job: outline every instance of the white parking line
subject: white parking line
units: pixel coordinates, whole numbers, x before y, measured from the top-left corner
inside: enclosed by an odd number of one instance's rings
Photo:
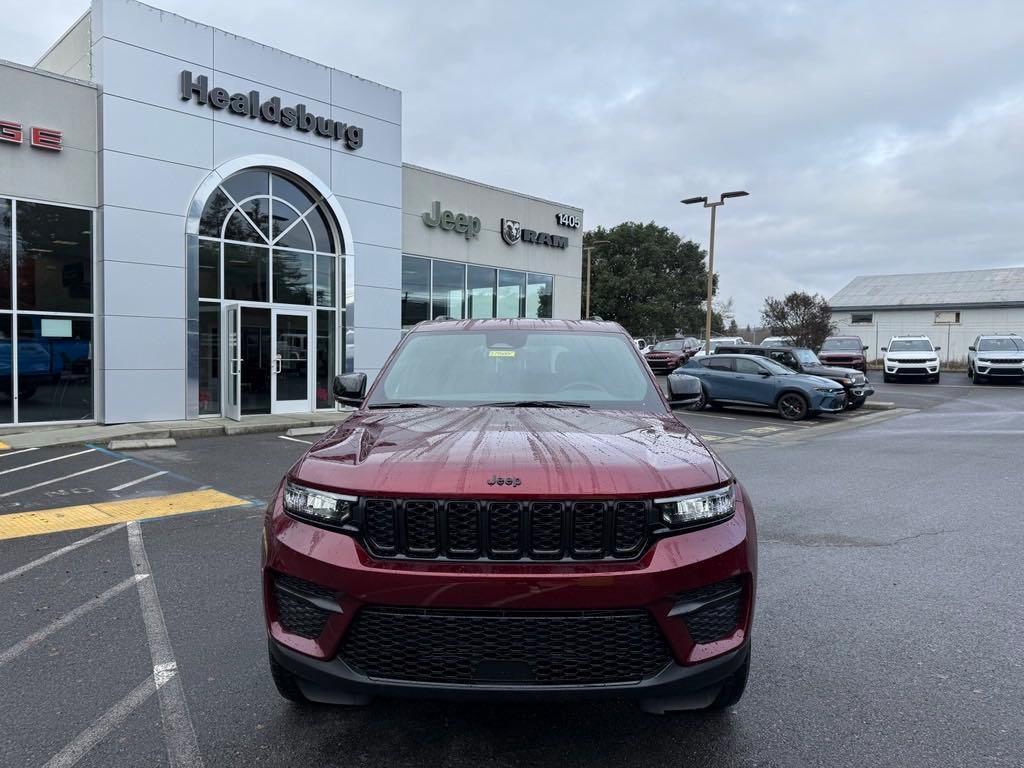
[[[138,479],[124,483],[107,490],[111,492],[118,491],[167,474],[167,471],[159,471]]]
[[[313,444],[313,442],[283,435],[279,435],[278,437],[285,440],[307,444]]]
[[[170,674],[164,685],[159,686],[158,695],[164,739],[171,768],[202,768],[203,763],[180,678],[177,674]],[[176,672],[177,668],[159,599],[155,582],[151,579],[139,580],[137,587],[155,675]],[[128,522],[129,547],[136,574],[150,574],[150,566],[142,535],[141,527],[137,521]]]
[[[38,450],[38,448],[26,448],[18,450],[10,451],[0,451],[0,458],[16,455],[24,453]]]
[[[107,602],[134,584],[143,582],[149,575],[145,573],[137,573],[64,615],[50,624],[11,647],[0,653],[0,666],[6,664],[62,628],[67,626],[88,613]]]
[[[85,450],[32,463],[0,471],[0,475],[3,475],[30,468],[53,462],[62,460],[86,454],[96,450],[93,448]]]
[[[77,541],[6,573],[0,575],[0,584],[17,577],[34,568],[103,537],[123,526],[123,524],[119,523]]]
[[[130,461],[130,459],[122,459],[113,462],[84,470],[42,482],[4,493],[0,494],[0,498],[9,496],[53,484],[61,481],[107,468]]]
[[[110,733],[125,721],[130,714],[149,699],[152,695],[171,678],[165,675],[161,677],[154,673],[84,730],[45,764],[44,768],[69,768],[77,763]]]

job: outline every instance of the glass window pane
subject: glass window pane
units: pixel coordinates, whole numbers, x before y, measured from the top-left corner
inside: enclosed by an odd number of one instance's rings
[[[19,309],[67,312],[90,312],[92,307],[91,295],[92,249],[92,216],[89,211],[37,203],[17,202],[17,272]]]
[[[462,319],[463,315],[464,289],[465,285],[465,265],[441,261],[433,261],[433,302],[431,320],[445,315],[457,319]]]
[[[0,314],[0,424],[13,422],[13,377],[12,314]]]
[[[269,172],[260,170],[248,170],[233,175],[221,185],[233,199],[236,204],[247,198],[258,195],[269,195]]]
[[[270,198],[256,198],[244,203],[240,206],[241,210],[245,211],[249,218],[269,241],[270,211]]]
[[[335,311],[317,310],[316,376],[316,408],[330,408],[334,406],[334,401],[330,391],[336,370],[335,361],[335,319],[336,315]]]
[[[11,254],[12,247],[11,242],[11,205],[10,200],[0,198],[0,309],[10,309],[12,305],[12,282],[11,277],[12,273]]]
[[[309,305],[313,303],[313,254],[274,250],[274,261],[273,265],[274,279],[273,301],[280,303],[302,304]]]
[[[241,211],[237,210],[229,218],[224,234],[225,239],[246,242],[250,242],[263,244],[267,243],[264,239]]]
[[[199,234],[212,237],[220,237],[223,223],[233,205],[221,188],[217,187],[208,200],[203,212],[200,223]]]
[[[93,415],[92,390],[92,319],[21,315],[18,319],[17,361],[18,365],[19,422],[57,421],[90,419]]]
[[[219,304],[199,304],[199,413],[203,415],[220,413],[221,381],[220,376],[220,326],[221,308]]]
[[[292,248],[303,250],[313,250],[314,246],[312,237],[304,221],[300,221],[296,225],[289,230],[278,240],[277,245],[281,247]]]
[[[211,298],[215,299],[220,297],[220,243],[206,240],[199,240],[199,297],[204,298]]]
[[[430,311],[430,260],[403,255],[402,266],[402,328],[409,328],[422,321],[429,319]]]
[[[552,276],[529,273],[528,278],[526,304],[526,318],[552,318]]]
[[[282,198],[288,202],[298,210],[300,214],[304,213],[314,204],[314,199],[296,184],[285,178],[274,173],[272,180],[273,189],[272,194],[276,197]]]
[[[467,269],[467,318],[494,318],[494,309],[496,278],[497,269],[475,266],[470,265]]]
[[[226,299],[257,301],[269,301],[268,275],[269,263],[269,248],[224,243],[224,291]]]
[[[517,272],[505,270],[500,270],[498,280],[497,312],[496,316],[500,318],[517,318],[524,316],[526,285],[526,274],[522,272]]]
[[[306,220],[312,231],[316,245],[316,250],[327,252],[336,252],[333,235],[322,206],[318,206],[306,216]]]
[[[319,254],[316,257],[316,282],[317,306],[335,307],[336,257]]]
[[[271,201],[273,206],[272,217],[272,238],[278,238],[292,223],[299,218],[300,214],[296,212],[294,208],[282,200],[275,199]],[[312,250],[311,246],[308,249]]]

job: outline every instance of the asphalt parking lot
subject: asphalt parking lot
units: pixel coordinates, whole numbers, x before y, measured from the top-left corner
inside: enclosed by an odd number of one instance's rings
[[[7,608],[0,630],[0,763],[4,766],[583,765],[792,766],[1024,766],[1024,572],[1020,567],[1024,387],[973,387],[963,376],[945,373],[941,385],[876,383],[876,399],[895,403],[895,411],[862,411],[793,425],[767,413],[736,411],[679,414],[740,474],[757,506],[760,541],[760,582],[750,685],[738,707],[717,715],[648,716],[626,704],[496,705],[378,701],[364,710],[292,706],[276,695],[267,670],[258,576],[261,509],[282,474],[313,438],[269,434],[181,441],[177,448],[112,454],[99,446],[0,453],[0,528],[0,602]],[[9,524],[13,519],[55,531],[31,536]]]

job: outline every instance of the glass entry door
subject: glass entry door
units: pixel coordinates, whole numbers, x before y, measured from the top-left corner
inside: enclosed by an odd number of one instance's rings
[[[225,378],[226,388],[224,395],[224,416],[240,422],[241,414],[241,383],[242,379],[241,370],[243,360],[241,354],[241,307],[237,304],[227,304],[224,309],[225,315],[225,334],[226,352],[225,356],[227,371]]]
[[[271,379],[271,393],[272,413],[308,412],[313,410],[311,393],[312,389],[310,350],[316,348],[311,342],[313,327],[313,316],[311,311],[274,309],[272,318],[273,364]]]

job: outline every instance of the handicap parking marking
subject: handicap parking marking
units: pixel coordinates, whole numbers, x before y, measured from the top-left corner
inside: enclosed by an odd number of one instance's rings
[[[784,430],[784,427],[768,425],[770,426],[753,427],[743,430],[743,432],[753,434],[768,434]]]

